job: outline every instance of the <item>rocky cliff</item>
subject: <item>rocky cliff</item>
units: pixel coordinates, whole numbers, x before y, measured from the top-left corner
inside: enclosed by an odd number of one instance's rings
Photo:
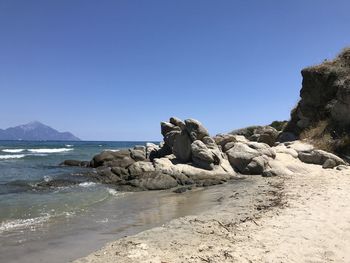
[[[342,151],[349,151],[349,142],[348,138],[350,130],[350,48],[345,48],[333,61],[325,61],[319,65],[306,68],[301,71],[303,79],[300,94],[300,100],[295,108],[291,113],[291,119],[284,130],[286,132],[291,132],[298,136],[300,136],[314,140],[319,141],[327,139],[328,143],[329,150]],[[327,142],[322,143],[327,145]]]

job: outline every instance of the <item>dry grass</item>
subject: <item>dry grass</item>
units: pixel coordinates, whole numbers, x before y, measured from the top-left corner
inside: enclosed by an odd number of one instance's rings
[[[308,129],[304,130],[300,135],[300,139],[305,140],[313,144],[316,148],[324,150],[330,152],[334,152],[335,150],[335,142],[331,135],[327,129],[329,123],[327,120],[323,120],[314,125]]]

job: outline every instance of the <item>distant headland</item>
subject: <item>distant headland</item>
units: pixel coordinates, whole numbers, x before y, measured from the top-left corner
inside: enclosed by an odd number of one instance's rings
[[[21,140],[42,141],[47,140],[58,141],[80,141],[80,139],[69,132],[60,132],[42,123],[37,121],[33,121],[26,124],[8,128],[6,129],[0,129],[0,140]]]

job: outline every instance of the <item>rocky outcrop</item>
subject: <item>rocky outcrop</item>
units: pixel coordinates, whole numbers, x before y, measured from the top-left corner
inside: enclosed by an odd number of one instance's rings
[[[292,133],[298,136],[304,131],[311,129],[315,129],[315,135],[320,137],[319,141],[326,135],[330,137],[332,141],[329,148],[333,148],[337,152],[348,150],[350,153],[350,139],[344,140],[344,138],[349,138],[350,128],[350,48],[347,48],[332,61],[326,61],[319,65],[303,69],[301,72],[303,79],[300,94],[300,100],[295,108],[291,113],[291,119],[283,131]],[[324,122],[324,128],[317,130],[321,122]],[[310,140],[315,138],[306,138]]]
[[[144,146],[136,146],[132,149],[116,151],[105,151],[97,155],[89,162],[82,162],[74,160],[68,160],[62,163],[62,165],[82,166],[83,164],[95,169],[89,175],[96,180],[105,183],[130,187],[136,190],[158,190],[190,185],[205,186],[222,183],[232,178],[237,174],[227,159],[227,157],[221,150],[224,141],[229,142],[235,142],[236,140],[225,138],[220,146],[209,135],[207,129],[198,121],[193,119],[181,120],[172,116],[168,122],[161,122],[161,133],[163,136],[163,141],[158,145],[152,143],[148,143]]]
[[[325,168],[333,168],[337,166],[346,164],[342,159],[333,154],[316,149],[311,145],[297,141],[277,144],[278,132],[271,126],[262,126],[254,128],[248,140],[245,136],[236,134],[221,134],[210,138],[208,131],[199,121],[192,119],[183,121],[173,117],[167,122],[161,122],[161,132],[164,140],[158,145],[149,142],[144,146],[135,146],[134,148],[116,151],[104,151],[94,156],[90,162],[84,162],[73,160],[65,160],[62,165],[94,168],[88,175],[97,181],[108,184],[113,184],[121,189],[132,190],[159,190],[177,187],[184,189],[194,186],[208,186],[223,183],[235,177],[237,173],[248,175],[261,175],[265,177],[291,175],[296,168],[288,169],[282,167],[275,161],[276,153],[288,154],[306,163],[321,165]]]

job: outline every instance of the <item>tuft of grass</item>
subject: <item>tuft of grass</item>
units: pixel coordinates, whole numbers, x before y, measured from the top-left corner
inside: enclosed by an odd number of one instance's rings
[[[300,137],[301,140],[305,140],[309,142],[315,146],[316,148],[330,152],[334,152],[335,150],[335,142],[333,138],[328,129],[329,124],[329,120],[322,120],[317,123],[311,127],[301,132]]]

